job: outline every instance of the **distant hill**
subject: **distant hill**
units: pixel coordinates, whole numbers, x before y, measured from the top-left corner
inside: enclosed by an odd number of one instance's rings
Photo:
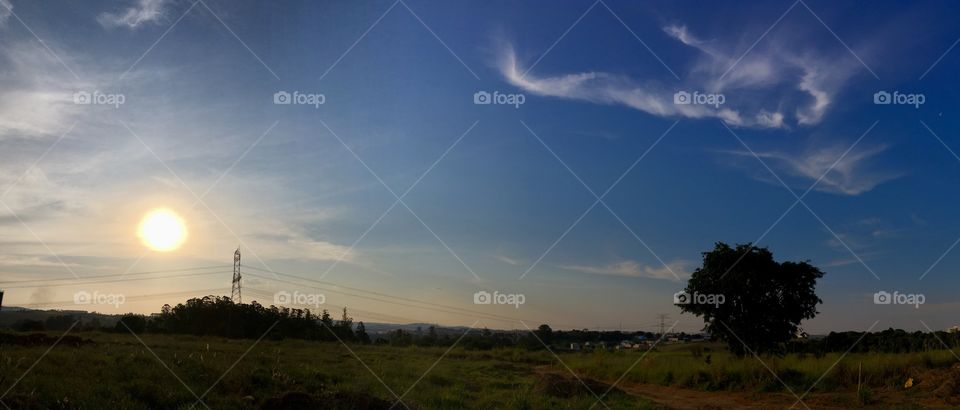
[[[51,317],[68,315],[77,317],[83,323],[98,322],[102,326],[114,326],[119,319],[120,315],[103,314],[99,313],[75,310],[38,310],[12,306],[8,307],[4,306],[0,313],[0,327],[10,327],[15,323],[27,320],[40,321],[42,322]]]

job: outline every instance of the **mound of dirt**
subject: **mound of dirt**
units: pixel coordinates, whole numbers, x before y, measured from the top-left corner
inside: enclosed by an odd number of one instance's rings
[[[591,395],[588,389],[597,395],[603,395],[612,385],[591,379],[582,379],[582,382],[574,377],[556,373],[542,373],[534,387],[534,391],[540,394],[561,398],[568,398],[580,395]],[[619,394],[624,392],[618,388],[614,388],[608,395]]]
[[[916,372],[917,374],[913,388],[920,391],[931,393],[935,397],[951,405],[960,405],[960,362],[947,369],[930,369]]]
[[[393,403],[368,394],[356,392],[339,392],[315,396],[300,392],[287,392],[280,396],[266,399],[260,406],[260,410],[307,410],[320,409],[343,410],[388,410]]]

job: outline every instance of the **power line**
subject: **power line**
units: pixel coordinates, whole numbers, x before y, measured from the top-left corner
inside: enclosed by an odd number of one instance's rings
[[[400,323],[415,323],[420,320],[404,317],[397,316],[362,310],[354,308],[350,308],[350,312],[360,316],[373,318],[377,320],[385,320]],[[274,297],[273,296],[272,292],[247,286],[245,289],[248,293],[258,294],[266,298]],[[324,304],[324,306],[338,310],[342,309],[347,306],[342,306],[330,304]],[[297,304],[297,306],[302,306],[304,305]]]
[[[337,284],[308,278],[292,274],[252,267],[246,268],[288,277],[308,282],[316,283],[325,286],[331,286],[346,289],[357,292],[367,293],[381,297],[390,298],[415,303],[447,309],[452,309],[466,313],[482,315],[490,315],[516,322],[523,319],[513,318],[466,309],[430,302],[426,302],[414,299],[391,295]],[[279,280],[276,278],[272,278],[261,275],[254,275],[269,280]],[[335,293],[348,294],[341,291],[333,290],[329,290]],[[297,284],[301,286],[310,287],[309,285]]]
[[[36,279],[14,280],[0,281],[0,284],[15,283],[28,283],[41,282],[64,281],[71,281],[81,279],[86,279],[109,278],[119,276],[116,274],[107,274],[103,275],[96,275],[81,277],[82,278],[72,277],[54,278]],[[227,265],[217,265],[215,266],[211,266],[175,269],[164,270],[146,271],[130,273],[121,276],[123,277],[145,275],[159,273],[172,273],[199,270],[218,269],[225,269]]]
[[[191,277],[230,273],[226,271],[215,271],[213,272],[203,272],[153,277],[129,278],[103,280],[101,281],[91,281],[68,283],[64,283],[44,285],[31,285],[5,286],[5,289],[36,288],[41,286],[46,287],[76,286],[81,285],[126,282],[131,281],[152,280],[187,277]]]
[[[381,293],[309,278],[289,273],[259,268],[246,265],[247,273],[245,274],[268,280],[291,284],[308,288],[323,289],[330,292],[376,301],[410,307],[469,317],[480,318],[512,323],[523,322],[535,322],[535,320],[505,316],[435,303]],[[389,300],[385,300],[369,296],[354,294],[324,287],[325,286],[347,289],[352,291],[371,294],[376,296],[394,299],[407,302],[425,305],[433,307],[418,306]],[[250,269],[254,270],[292,278],[321,285],[322,286],[311,285],[287,281],[274,277],[252,273]],[[580,327],[572,326],[566,326],[560,322],[555,325],[576,329]]]
[[[247,271],[247,275],[252,275],[259,278],[310,288],[322,289],[328,292],[350,296],[391,304],[452,314],[470,317],[478,317],[493,320],[515,323],[524,320],[490,313],[481,312],[428,302],[419,301],[412,299],[380,294],[375,292],[356,290],[362,292],[366,292],[383,296],[411,302],[406,303],[369,296],[352,293],[294,282],[253,273]],[[420,306],[411,303],[420,303],[427,306]],[[349,289],[354,289],[342,286],[340,286]],[[279,272],[272,272],[279,274]]]
[[[182,295],[187,294],[192,294],[203,293],[209,295],[210,292],[224,291],[226,288],[217,288],[213,289],[209,289],[185,291],[178,292],[164,293],[148,294],[129,296],[125,296],[125,301],[134,300],[149,300],[149,299]],[[46,306],[70,304],[74,304],[76,301],[71,300],[69,301],[62,301],[40,302],[24,304],[17,304],[18,307],[41,306]]]

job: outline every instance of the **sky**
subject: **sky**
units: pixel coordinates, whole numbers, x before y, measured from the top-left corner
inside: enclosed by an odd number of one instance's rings
[[[573,2],[290,1],[281,3],[209,0],[33,1],[0,0],[0,269],[6,306],[148,313],[202,294],[229,295],[234,249],[242,250],[243,302],[307,304],[336,311],[346,306],[357,320],[398,323],[420,322],[494,328],[534,327],[654,330],[660,313],[675,331],[699,331],[703,321],[674,307],[673,297],[716,241],[768,246],[778,260],[809,261],[827,273],[818,283],[819,315],[802,326],[809,332],[898,328],[917,330],[957,326],[960,219],[954,206],[960,198],[960,122],[956,118],[960,30],[954,23],[960,5],[952,2],[624,2],[612,0]],[[137,236],[140,220],[153,209],[169,209],[184,220],[188,234],[181,248],[168,252],[151,251]],[[923,297],[923,305],[874,303],[880,291]],[[479,291],[502,296],[490,304],[475,303]],[[81,292],[94,296],[91,304],[76,301]]]

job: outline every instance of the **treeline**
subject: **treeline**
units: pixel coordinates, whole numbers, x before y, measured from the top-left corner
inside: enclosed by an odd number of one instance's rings
[[[395,346],[450,346],[456,343],[469,349],[489,349],[518,347],[532,350],[543,349],[545,345],[554,348],[566,348],[571,343],[606,343],[611,346],[624,340],[635,340],[642,337],[653,338],[653,334],[641,332],[630,333],[581,330],[555,331],[545,324],[532,331],[494,331],[487,329],[439,329],[433,326],[413,331],[399,329],[377,335],[369,335],[363,322],[354,323],[345,307],[339,318],[334,319],[326,309],[317,314],[307,309],[301,309],[271,306],[267,307],[255,302],[247,304],[236,304],[228,297],[208,296],[200,298],[193,298],[175,306],[163,305],[160,313],[148,316],[136,314],[124,314],[114,321],[87,320],[72,314],[50,316],[43,321],[27,320],[17,322],[12,328],[21,331],[65,330],[72,327],[76,330],[195,335],[254,339],[262,337],[269,339],[289,338],[322,341],[342,341],[348,343],[372,343]]]
[[[830,352],[844,352],[849,349],[854,353],[876,352],[889,353],[904,353],[960,348],[960,333],[939,331],[933,332],[908,332],[903,330],[891,328],[883,331],[870,333],[858,332],[832,332],[823,338],[798,342],[791,345],[793,352],[803,353],[822,354]]]
[[[319,315],[307,309],[295,309],[274,306],[266,307],[256,302],[245,304],[237,304],[227,297],[207,296],[200,298],[193,298],[175,306],[163,305],[161,313],[148,316],[137,314],[125,314],[113,323],[102,324],[99,320],[83,321],[81,317],[69,314],[52,316],[42,320],[22,320],[13,324],[12,329],[21,331],[65,330],[71,328],[87,331],[93,330],[119,332],[185,334],[200,336],[217,336],[229,338],[261,338],[277,339],[290,338],[311,340],[371,343],[363,322],[354,324],[345,307],[339,319],[333,319],[328,311],[323,310]]]
[[[495,331],[487,329],[457,329],[431,327],[414,331],[398,329],[381,334],[369,335],[363,322],[355,323],[345,308],[335,320],[326,309],[317,314],[309,310],[272,306],[266,307],[257,303],[237,304],[227,297],[207,296],[188,300],[175,306],[164,305],[159,314],[149,315],[127,314],[114,321],[97,317],[83,321],[76,315],[67,314],[50,316],[43,320],[21,320],[11,326],[17,331],[64,331],[70,328],[82,331],[96,330],[121,332],[182,334],[254,339],[262,337],[273,340],[286,338],[366,344],[371,343],[395,346],[450,346],[455,343],[469,349],[521,348],[538,350],[548,346],[552,349],[565,349],[574,344],[611,347],[623,341],[656,341],[660,337],[657,333],[583,330],[555,331],[545,324],[534,330]],[[799,339],[787,344],[786,352],[819,355],[835,352],[860,352],[905,353],[960,348],[960,332],[909,332],[897,329],[888,329],[880,332],[833,332],[822,338]],[[679,341],[695,341],[697,336],[681,333],[669,335]]]
[[[345,307],[339,320],[334,320],[328,311],[324,310],[318,315],[307,309],[301,309],[271,306],[266,307],[256,302],[245,304],[234,303],[229,297],[206,296],[202,298],[194,298],[176,306],[164,305],[160,314],[148,317],[137,315],[123,315],[115,327],[119,329],[126,328],[134,332],[186,334],[201,336],[211,335],[232,338],[291,338],[313,340],[369,343],[370,339],[361,321],[355,325]]]
[[[375,339],[375,343],[401,347],[412,346],[428,347],[433,346],[451,346],[459,340],[458,346],[475,350],[487,350],[501,348],[521,347],[530,350],[539,350],[545,346],[538,340],[549,339],[551,331],[548,326],[543,325],[537,330],[532,332],[524,331],[493,331],[489,329],[473,329],[450,332],[440,333],[435,326],[430,326],[425,330],[419,328],[415,331],[409,331],[401,329],[392,330],[382,336]]]
[[[430,326],[425,329],[419,328],[414,331],[398,329],[374,337],[374,343],[401,347],[412,346],[428,347],[433,346],[451,346],[459,340],[458,345],[468,349],[485,350],[500,348],[521,348],[529,350],[541,350],[548,346],[552,349],[568,349],[571,343],[582,344],[591,343],[598,346],[604,345],[612,347],[623,341],[655,340],[656,334],[645,332],[596,331],[583,330],[555,331],[544,323],[534,330],[495,331],[488,329],[449,329],[439,330],[434,326]],[[678,337],[690,339],[688,335],[682,334]]]

